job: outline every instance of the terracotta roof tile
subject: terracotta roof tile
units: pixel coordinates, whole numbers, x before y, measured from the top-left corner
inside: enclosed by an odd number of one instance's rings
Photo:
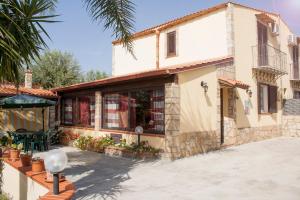
[[[227,85],[225,86],[235,87],[243,89],[248,89],[250,86],[249,85],[242,82],[242,81],[231,79],[224,77],[219,77],[219,82],[222,84]]]
[[[57,96],[55,93],[49,90],[47,90],[36,88],[26,88],[21,86],[20,88],[19,86],[19,93],[27,94],[32,95],[49,98],[56,98]],[[16,87],[12,84],[0,84],[0,96],[12,96],[17,94],[17,91]]]
[[[226,62],[233,61],[233,56],[228,56],[230,57],[225,57],[217,58],[195,62],[176,65],[166,67],[162,67],[159,69],[151,70],[138,73],[134,73],[125,75],[112,77],[107,78],[85,83],[75,84],[70,86],[52,89],[52,91],[57,92],[72,91],[72,90],[89,88],[98,86],[102,86],[110,84],[119,83],[127,81],[132,81],[138,79],[157,77],[175,74],[181,72],[195,69],[199,68],[218,64]]]

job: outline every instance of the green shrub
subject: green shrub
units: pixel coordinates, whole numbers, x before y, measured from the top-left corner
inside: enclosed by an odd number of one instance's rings
[[[142,141],[141,140],[140,145],[133,143],[129,146],[127,146],[127,149],[132,151],[141,153],[145,152],[149,152],[154,154],[159,153],[160,150],[153,147],[149,145],[148,141]]]
[[[9,138],[7,136],[3,136],[2,138],[1,136],[0,142],[1,146],[5,146],[9,144],[8,143]]]
[[[90,136],[80,136],[79,138],[74,141],[74,146],[82,150],[87,150],[91,151],[100,152],[104,150],[104,148],[110,145],[113,145],[114,143],[114,141],[109,137],[94,138]]]
[[[9,196],[5,194],[0,194],[0,200],[10,200],[12,198],[7,197]]]

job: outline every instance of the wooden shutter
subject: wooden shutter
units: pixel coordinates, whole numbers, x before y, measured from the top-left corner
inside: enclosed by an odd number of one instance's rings
[[[276,113],[277,111],[277,87],[275,86],[269,86],[268,93],[269,93],[268,97],[269,95],[269,112],[272,113]]]
[[[298,46],[294,46],[293,49],[293,69],[294,73],[293,75],[294,79],[299,79],[299,46],[297,45]]]
[[[261,95],[261,89],[260,85],[262,84],[258,83],[257,86],[257,98],[258,110],[258,114],[261,114],[261,99],[260,101]]]
[[[258,66],[264,66],[268,64],[268,52],[267,48],[268,36],[268,31],[267,26],[258,21],[257,23],[258,45]]]
[[[176,31],[174,31],[167,34],[167,56],[172,56],[176,55]]]

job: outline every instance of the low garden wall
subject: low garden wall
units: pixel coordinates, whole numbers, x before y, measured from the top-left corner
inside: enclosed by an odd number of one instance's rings
[[[45,182],[46,172],[35,173],[31,171],[31,167],[22,167],[21,161],[11,161],[7,158],[3,158],[2,185],[2,192],[6,194],[13,200],[49,200],[53,199],[62,200],[67,200],[71,199],[74,194],[74,188],[73,184],[67,181],[60,182],[60,195],[53,195],[51,191],[52,183]]]
[[[300,137],[300,99],[288,99],[290,100],[285,100],[284,104],[284,108],[282,126],[283,136],[298,137]]]
[[[136,134],[132,132],[120,131],[112,131],[104,130],[96,131],[93,129],[77,127],[73,127],[61,126],[60,129],[61,130],[66,133],[69,133],[75,137],[73,139],[79,136],[85,136],[100,137],[111,136],[116,137],[120,137],[120,139],[124,139],[126,140],[128,144],[135,143],[137,143],[137,136]],[[165,147],[165,140],[164,135],[144,134],[141,137],[141,141],[147,141],[149,144],[151,146],[158,149],[164,149]]]
[[[283,132],[283,136],[296,137],[300,137],[300,115],[286,115],[284,116],[283,117],[283,126],[282,130]]]

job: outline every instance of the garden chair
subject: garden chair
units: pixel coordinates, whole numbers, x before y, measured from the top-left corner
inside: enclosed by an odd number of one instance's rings
[[[37,133],[33,135],[32,136],[30,144],[31,152],[34,152],[35,149],[39,151],[43,151],[45,150],[44,139],[44,135],[41,133]]]

